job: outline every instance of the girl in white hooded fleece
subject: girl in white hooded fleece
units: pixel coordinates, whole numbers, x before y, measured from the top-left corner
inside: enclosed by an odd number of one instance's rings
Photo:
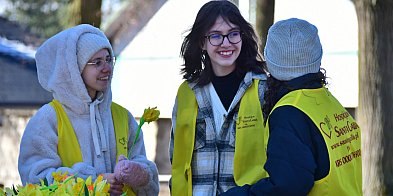
[[[128,182],[122,182],[113,174],[117,158],[117,145],[114,124],[111,111],[112,97],[110,87],[114,63],[113,50],[108,40],[101,30],[90,25],[83,24],[65,30],[55,35],[49,39],[37,50],[36,59],[38,78],[42,87],[52,93],[54,98],[63,108],[74,130],[83,160],[68,167],[64,165],[58,149],[67,150],[63,147],[59,146],[58,127],[59,120],[56,111],[52,105],[48,104],[42,106],[30,120],[24,132],[21,142],[18,164],[19,173],[23,184],[30,183],[40,183],[40,179],[46,178],[50,184],[53,180],[52,173],[60,171],[69,173],[85,179],[91,175],[93,179],[102,174],[111,186],[110,194],[120,194],[124,184],[130,186],[137,195],[158,195],[159,189],[157,168],[155,164],[147,159],[144,144],[142,132],[131,153],[132,155],[128,163],[135,178]],[[138,125],[131,113],[127,110],[128,120],[129,134],[127,140],[127,149],[130,150]]]

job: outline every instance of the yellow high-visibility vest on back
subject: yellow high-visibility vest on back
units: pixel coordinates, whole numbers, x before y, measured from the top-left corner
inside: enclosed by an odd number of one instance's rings
[[[247,184],[253,184],[262,178],[267,176],[267,172],[262,168],[266,160],[266,154],[264,148],[264,131],[265,131],[262,113],[258,93],[258,84],[259,80],[254,80],[251,86],[246,91],[241,101],[236,124],[236,135],[234,159],[234,174],[235,183],[239,186]],[[178,109],[177,114],[175,135],[174,142],[174,149],[172,163],[172,188],[171,193],[175,196],[183,196],[192,195],[192,171],[191,164],[195,139],[196,122],[198,107],[194,92],[193,92],[185,80],[179,88],[177,95]]]
[[[55,110],[58,123],[58,153],[62,161],[62,165],[66,167],[72,167],[75,163],[83,161],[79,143],[76,136],[75,132],[69,119],[66,113],[61,105],[58,101],[54,99],[49,103]],[[124,108],[116,103],[112,102],[111,107],[112,117],[114,125],[116,142],[117,158],[121,155],[127,156],[128,148],[127,150],[129,129],[128,122],[128,111]],[[135,194],[131,188],[125,186],[124,191],[127,191],[127,195],[133,196]]]
[[[329,172],[327,176],[315,182],[313,187],[308,195],[333,195],[331,196],[342,195],[355,196],[362,195],[362,177],[361,146],[361,129],[352,117],[328,90],[324,87],[317,89],[303,89],[290,92],[278,101],[272,111],[278,107],[286,105],[294,106],[306,114],[314,123],[318,128],[325,141],[329,156],[330,168]],[[269,131],[266,131],[265,139],[268,139]]]

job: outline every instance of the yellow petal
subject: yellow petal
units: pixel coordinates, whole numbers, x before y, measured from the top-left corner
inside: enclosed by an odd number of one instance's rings
[[[90,175],[86,180],[86,185],[91,185],[92,183],[92,178]]]
[[[145,121],[146,122],[150,123],[151,122],[157,120],[159,118],[160,112],[161,111],[157,110],[157,107],[150,108],[150,107],[144,110],[144,115],[143,113],[142,117]]]

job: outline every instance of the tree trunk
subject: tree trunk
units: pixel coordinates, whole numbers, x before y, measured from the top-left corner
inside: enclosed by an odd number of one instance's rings
[[[102,4],[102,0],[82,0],[81,7],[81,23],[91,24],[92,25],[99,28],[101,25],[101,21],[102,13],[101,8]]]
[[[392,117],[393,111],[393,84],[392,80],[393,76],[393,11],[393,1],[389,0],[380,1],[376,0],[353,0],[357,14],[359,29],[359,105],[357,113],[357,120],[362,130],[363,190],[364,195],[393,195],[393,158],[391,155],[393,148],[393,121]]]
[[[65,27],[71,27],[80,24],[90,24],[98,28],[100,28],[101,23],[101,19],[102,11],[101,13],[102,0],[71,0],[68,10],[68,16]]]
[[[270,27],[274,22],[274,16],[275,0],[257,0],[256,3],[256,30],[261,39],[261,49],[263,53],[263,51],[266,41],[268,30]]]
[[[154,162],[156,163],[158,170],[159,174],[171,174],[171,166],[169,158],[169,149],[170,135],[172,123],[171,125],[171,119],[167,118],[159,118],[157,121],[158,129],[157,133],[157,137],[156,154]]]

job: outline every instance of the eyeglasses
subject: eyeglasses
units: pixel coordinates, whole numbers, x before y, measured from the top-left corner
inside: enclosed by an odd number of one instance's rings
[[[85,64],[90,65],[96,66],[95,67],[98,71],[102,71],[104,68],[106,64],[110,65],[111,68],[113,68],[115,64],[116,59],[114,58],[116,57],[112,57],[108,56],[104,59],[100,58],[99,59],[95,59],[92,61]]]
[[[241,36],[241,32],[239,31],[233,31],[225,35],[221,34],[216,34],[218,33],[211,34],[207,36],[205,36],[209,41],[211,45],[216,46],[218,46],[222,44],[224,40],[225,36],[231,44],[235,44],[239,43],[242,39]]]

